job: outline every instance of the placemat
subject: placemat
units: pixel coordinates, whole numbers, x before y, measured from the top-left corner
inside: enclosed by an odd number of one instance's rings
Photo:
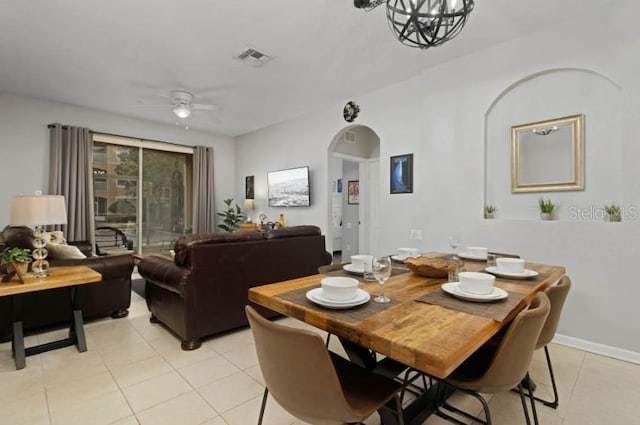
[[[323,274],[327,276],[332,276],[349,277],[354,278],[361,282],[366,283],[376,282],[374,281],[365,281],[363,276],[361,275],[350,273],[342,269],[334,270]],[[410,270],[396,267],[392,267],[391,277],[399,275],[410,272]]]
[[[368,318],[398,304],[397,301],[392,300],[388,303],[380,303],[373,301],[373,294],[369,301],[362,305],[346,309],[336,309],[326,308],[311,302],[306,297],[306,293],[310,290],[320,286],[304,288],[277,295],[277,297],[294,303],[303,305],[310,309],[327,313],[331,311],[331,315],[344,321],[351,323],[355,323]]]
[[[439,288],[415,300],[417,301],[435,305],[477,316],[489,318],[497,321],[501,323],[506,319],[509,314],[520,302],[524,298],[523,294],[507,291],[509,295],[506,299],[493,302],[483,303],[472,302],[456,298],[448,294]]]
[[[525,279],[513,279],[505,277],[500,277],[496,276],[496,279],[503,281],[508,281],[509,283],[516,284],[532,285],[534,286],[541,282],[549,277],[549,274],[544,273],[540,273],[536,276],[531,278]]]

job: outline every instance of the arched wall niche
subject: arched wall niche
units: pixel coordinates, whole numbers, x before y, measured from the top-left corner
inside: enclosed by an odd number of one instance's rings
[[[602,220],[603,205],[614,203],[624,206],[622,158],[623,153],[622,126],[622,88],[611,79],[595,71],[578,68],[558,68],[540,71],[525,77],[508,86],[494,100],[485,113],[485,203],[497,206],[497,219],[540,219],[537,204],[539,198],[548,198],[558,205],[554,218],[560,220]],[[585,189],[581,191],[516,193],[511,193],[511,126],[563,117],[577,114],[584,114],[584,157]]]

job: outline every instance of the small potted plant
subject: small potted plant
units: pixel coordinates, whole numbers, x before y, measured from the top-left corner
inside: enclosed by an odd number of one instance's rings
[[[7,247],[0,253],[0,264],[9,272],[14,272],[16,267],[22,276],[27,273],[29,265],[32,260],[31,254],[31,250],[25,248]]]
[[[484,218],[487,219],[492,219],[495,217],[494,215],[497,210],[497,209],[494,205],[488,204],[486,204],[484,210]]]
[[[223,224],[219,224],[218,227],[228,232],[233,232],[238,230],[240,223],[244,220],[245,216],[240,207],[235,203],[235,207],[231,206],[234,198],[224,199],[224,203],[227,205],[227,209],[224,211],[216,214],[223,217]]]
[[[622,218],[621,217],[621,207],[616,205],[612,203],[611,205],[605,205],[604,210],[605,208],[606,215],[605,220],[611,222],[620,222]]]
[[[542,220],[552,220],[553,218],[553,212],[555,208],[555,204],[549,199],[545,200],[542,198],[540,198],[538,204],[540,212],[540,216]]]

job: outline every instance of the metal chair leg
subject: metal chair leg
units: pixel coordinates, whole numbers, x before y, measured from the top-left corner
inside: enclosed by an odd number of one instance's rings
[[[268,393],[268,388],[265,387],[264,394],[263,392],[263,397],[261,405],[261,409],[259,415],[258,425],[261,425],[263,420],[264,412],[265,410]]]
[[[525,418],[526,422],[527,425],[531,425],[530,418],[528,413],[528,409],[526,403],[524,395],[524,389],[521,383],[518,386],[518,391],[520,398]],[[531,392],[531,390],[528,391]]]
[[[534,425],[538,425],[538,421],[537,410],[535,404],[535,398],[532,390],[529,386],[528,390],[531,407],[532,411],[532,415],[534,420]],[[525,380],[530,380],[529,372],[528,374],[527,372]]]
[[[546,360],[553,391],[554,396],[554,400],[546,400],[541,398],[534,395],[534,399],[540,402],[546,406],[557,410],[559,403],[559,397],[557,387],[550,357],[549,351],[547,345],[544,348]],[[528,373],[525,379],[525,387],[530,389],[535,387],[535,384],[533,384],[531,378],[528,377]],[[512,390],[518,392],[518,388],[515,388]],[[534,392],[535,395],[535,389]]]
[[[549,352],[548,347],[549,346],[545,346],[544,349],[551,381],[554,395],[553,401],[544,400],[540,398],[535,397],[535,399],[541,402],[545,405],[554,409],[558,407],[559,403],[559,399],[557,387],[553,370]]]
[[[479,400],[484,410],[486,420],[484,421],[448,403],[444,397],[444,387],[442,384],[438,384],[438,395],[436,395],[438,407],[435,411],[435,414],[450,422],[460,425],[466,425],[466,423],[442,411],[444,409],[462,416],[466,418],[484,425],[491,425],[492,423],[489,407],[487,402],[481,395],[474,391],[465,390],[453,387],[456,391],[460,391],[470,395]]]

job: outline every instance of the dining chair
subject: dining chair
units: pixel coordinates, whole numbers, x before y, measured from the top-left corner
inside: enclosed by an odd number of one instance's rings
[[[528,370],[537,342],[550,309],[550,302],[545,293],[538,293],[528,308],[520,312],[508,327],[498,343],[494,344],[490,341],[478,350],[448,377],[439,383],[439,393],[440,403],[436,411],[437,415],[454,423],[465,424],[445,411],[456,413],[466,418],[488,425],[492,423],[488,403],[479,393],[495,394],[510,391],[513,387],[518,387],[525,418],[527,425],[531,424],[528,410],[524,395],[522,381],[528,378]],[[447,385],[477,398],[483,406],[486,422],[448,403],[444,397]],[[538,419],[532,392],[529,388],[529,396],[534,423],[538,425]]]
[[[564,304],[571,287],[571,279],[566,275],[561,278],[557,284],[546,289],[545,293],[548,297],[550,301],[550,311],[537,342],[535,349],[544,348],[547,365],[554,396],[554,400],[545,400],[536,396],[534,390],[534,399],[549,407],[556,409],[559,404],[558,392],[549,352],[548,345],[555,336]],[[526,386],[533,386],[530,380],[526,382]]]
[[[360,423],[395,398],[395,410],[400,425],[404,424],[399,396],[402,385],[392,380],[366,370],[327,350],[320,336],[312,331],[288,327],[271,322],[263,317],[252,307],[246,305],[245,309],[254,338],[258,362],[266,385],[258,421],[258,425],[262,424],[268,393],[285,410],[298,419],[314,425],[332,425]]]

